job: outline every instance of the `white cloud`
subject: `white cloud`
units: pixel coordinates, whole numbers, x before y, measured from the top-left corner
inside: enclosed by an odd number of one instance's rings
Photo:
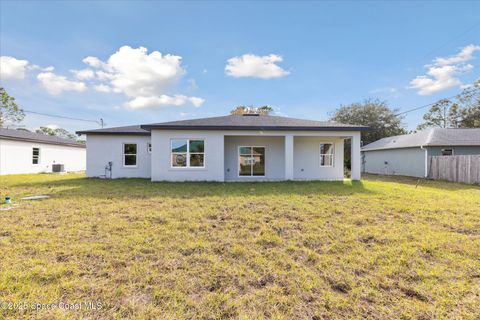
[[[101,84],[97,85],[95,85],[94,88],[97,92],[107,93],[112,92],[112,88],[107,85]]]
[[[192,103],[194,107],[200,107],[204,104],[205,100],[205,99],[197,97],[189,97],[189,99],[188,99],[190,103]]]
[[[443,66],[448,65],[457,64],[470,61],[474,58],[473,55],[477,50],[480,50],[480,46],[471,44],[465,47],[456,55],[446,58],[438,57],[434,60],[434,64],[436,65]]]
[[[374,94],[387,95],[393,98],[397,98],[400,96],[399,93],[398,89],[394,87],[379,87],[381,88],[376,88],[370,91],[371,94]]]
[[[470,71],[473,69],[473,65],[465,63],[474,58],[473,54],[478,50],[480,50],[480,46],[474,45],[469,45],[465,47],[457,54],[446,58],[438,57],[433,60],[433,63],[425,66],[427,70],[425,75],[418,76],[410,82],[409,89],[417,89],[419,95],[429,95],[455,87],[462,87],[463,83],[459,78],[460,75]]]
[[[253,77],[266,79],[282,77],[287,75],[291,72],[286,71],[275,63],[283,61],[282,57],[278,55],[272,54],[265,56],[259,56],[251,54],[244,54],[244,55],[235,57],[228,59],[227,64],[225,67],[225,73],[230,76],[235,77]]]
[[[37,78],[48,92],[52,95],[59,95],[65,91],[71,91],[82,92],[87,89],[85,83],[77,81],[72,81],[63,76],[57,75],[52,72],[42,72],[37,75]]]
[[[96,57],[89,56],[85,58],[81,61],[88,65],[94,68],[103,68],[105,67],[105,63],[101,61],[101,60]]]
[[[130,101],[124,104],[125,107],[131,109],[139,109],[156,107],[167,106],[181,106],[190,103],[196,107],[200,107],[204,103],[204,99],[196,97],[188,97],[184,95],[176,95],[172,96],[166,95],[162,95],[158,96],[141,96],[137,97]]]
[[[95,72],[96,79],[102,83],[95,86],[95,90],[102,92],[110,92],[122,93],[132,99],[123,105],[126,107],[136,109],[170,105],[175,106],[183,105],[189,103],[195,106],[201,106],[205,100],[195,97],[190,97],[171,93],[182,76],[186,73],[181,64],[181,57],[169,54],[165,55],[155,50],[149,54],[147,49],[143,47],[135,48],[128,46],[123,46],[116,52],[105,62],[95,57],[86,57],[83,62],[96,69]]]
[[[10,56],[0,56],[0,80],[21,80],[25,78],[26,74],[27,67],[29,63],[27,60],[20,60]]]
[[[83,69],[81,70],[71,70],[71,71],[78,80],[85,80],[92,79],[95,77],[95,73],[90,69]]]
[[[187,81],[189,85],[189,89],[192,90],[197,90],[199,88],[197,83],[196,83],[195,79],[188,79]]]

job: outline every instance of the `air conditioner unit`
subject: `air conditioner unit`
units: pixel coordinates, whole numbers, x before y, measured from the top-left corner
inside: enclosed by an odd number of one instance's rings
[[[64,165],[62,164],[53,164],[52,167],[52,172],[57,173],[64,172]]]

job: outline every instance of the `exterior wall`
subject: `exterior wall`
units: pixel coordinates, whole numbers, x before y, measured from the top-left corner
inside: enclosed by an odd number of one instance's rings
[[[105,167],[109,161],[113,162],[112,178],[127,177],[151,177],[152,181],[244,181],[267,180],[284,180],[287,172],[293,172],[293,179],[304,180],[343,180],[343,144],[345,138],[359,137],[359,131],[268,131],[270,132],[228,130],[224,131],[192,130],[157,130],[153,129],[151,136],[119,135],[87,135],[87,176],[92,177],[105,175]],[[172,168],[171,163],[170,140],[175,139],[203,139],[205,143],[205,168]],[[240,145],[266,146],[266,177],[238,177],[238,149]],[[319,146],[321,142],[333,142],[335,146],[335,162],[334,167],[320,167],[320,155]],[[123,143],[138,143],[137,168],[123,168]],[[286,156],[285,142],[286,136],[293,136],[293,161],[287,169],[285,160]],[[151,156],[147,151],[147,144],[151,141],[153,147]]]
[[[225,136],[225,181],[253,181],[276,180],[283,180],[285,177],[285,152],[284,137],[280,136]],[[263,177],[238,176],[239,164],[239,146],[260,146],[265,147],[265,176]]]
[[[224,132],[220,131],[185,131],[174,130],[170,131],[162,130],[152,130],[152,146],[153,144],[151,173],[152,181],[224,181]],[[173,168],[171,165],[171,139],[183,139],[203,139],[205,142],[204,146],[205,150],[204,163],[204,168]]]
[[[344,142],[343,138],[337,137],[298,137],[294,137],[294,179],[299,180],[343,180],[344,176]],[[320,167],[320,143],[334,143],[334,165],[331,167]]]
[[[370,173],[386,175],[401,175],[417,177],[425,177],[425,151],[418,147],[419,148],[408,148],[394,149],[370,151],[363,151],[364,159],[364,168],[365,172]]]
[[[0,175],[13,174],[22,174],[48,172],[52,172],[52,164],[64,164],[65,171],[80,171],[85,170],[86,162],[86,149],[84,148],[32,142],[12,140],[0,139]],[[33,148],[40,148],[40,156],[38,164],[32,164],[32,158]]]
[[[150,143],[150,136],[128,135],[95,135],[89,134],[87,137],[87,177],[98,177],[106,175],[109,177],[109,172],[106,173],[105,167],[109,161],[113,162],[112,171],[112,178],[150,178],[151,166],[151,155],[148,151],[148,143]],[[123,167],[123,143],[137,143],[137,167]]]
[[[454,156],[455,155],[480,155],[480,146],[452,146],[454,147],[448,146],[445,146],[441,147],[428,147],[428,156],[441,156],[441,150],[444,149],[453,149]]]

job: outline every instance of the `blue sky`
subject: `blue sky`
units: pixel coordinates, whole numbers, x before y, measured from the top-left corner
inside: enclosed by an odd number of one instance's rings
[[[23,108],[34,111],[90,119],[103,118],[108,126],[114,126],[223,115],[237,105],[272,105],[280,115],[310,119],[326,120],[337,107],[371,97],[387,100],[392,107],[407,110],[457,93],[480,75],[480,2],[339,2],[130,2],[126,1],[82,2],[17,2],[1,1],[0,26],[1,83]],[[23,121],[26,127],[35,128],[41,125],[56,125],[72,130],[96,128],[97,124],[30,115]],[[407,114],[404,123],[411,130],[419,123],[425,110]]]

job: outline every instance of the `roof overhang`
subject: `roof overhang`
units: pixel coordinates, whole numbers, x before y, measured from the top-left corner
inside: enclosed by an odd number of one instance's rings
[[[38,139],[24,138],[19,138],[7,136],[0,135],[0,139],[24,142],[30,142],[46,144],[53,145],[67,146],[72,147],[81,148],[85,148],[87,147],[83,144],[73,143],[66,143],[51,141],[47,141]]]

